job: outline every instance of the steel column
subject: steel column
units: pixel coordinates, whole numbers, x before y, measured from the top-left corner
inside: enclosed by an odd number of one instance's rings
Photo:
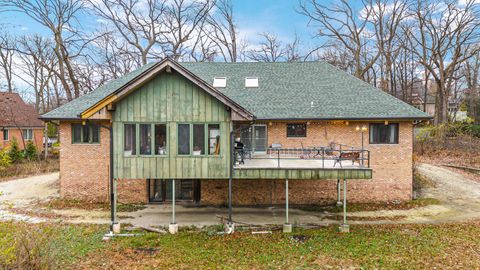
[[[285,194],[286,212],[285,223],[288,224],[289,224],[289,191],[288,182],[288,178],[286,178],[285,181],[285,187],[286,189]]]
[[[343,194],[344,192],[343,203],[343,223],[344,225],[347,224],[347,204],[346,200],[347,196],[347,182],[346,178],[343,179],[344,183],[344,187]]]
[[[172,179],[172,217],[171,224],[176,224],[175,209],[175,179]]]
[[[337,178],[337,206],[341,206],[342,205],[341,196],[341,183],[339,178]]]
[[[228,196],[228,208],[229,206],[228,213],[228,221],[231,225],[232,223],[232,184],[233,172],[234,152],[234,135],[233,130],[230,134],[230,168],[229,177]]]

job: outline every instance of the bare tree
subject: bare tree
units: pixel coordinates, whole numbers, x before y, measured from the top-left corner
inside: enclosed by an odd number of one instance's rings
[[[211,37],[211,39],[216,45],[220,54],[225,62],[236,62],[238,59],[237,41],[238,31],[234,18],[233,5],[231,0],[218,0],[215,4],[216,9],[214,14],[211,14],[208,18],[208,24],[212,29],[209,34]]]
[[[474,0],[467,1],[462,7],[456,2],[449,2],[423,1],[418,0],[412,9],[412,15],[415,21],[417,30],[417,34],[410,35],[413,43],[412,51],[417,57],[419,61],[433,78],[437,87],[436,96],[435,122],[438,124],[448,121],[448,106],[451,82],[455,73],[461,66],[466,61],[477,54],[479,50],[478,44],[479,40],[480,21],[478,17],[478,10]]]
[[[22,61],[21,66],[17,67],[22,71],[21,74],[17,74],[17,77],[22,80],[34,90],[35,96],[35,107],[38,112],[42,113],[48,111],[52,108],[50,102],[49,96],[51,95],[48,91],[56,64],[53,51],[53,44],[50,40],[38,35],[31,36],[24,36],[19,38],[17,46],[23,53],[19,54]]]
[[[473,57],[471,58],[465,63],[463,72],[464,72],[466,84],[467,84],[467,105],[468,109],[467,111],[469,116],[474,120],[475,124],[479,124],[480,122],[479,107],[480,103],[479,96],[479,82],[480,76],[479,78],[480,66],[480,53],[478,53]]]
[[[362,13],[356,12],[348,0],[342,0],[338,3],[327,6],[322,4],[319,0],[302,0],[300,3],[300,13],[309,18],[309,24],[313,25],[318,27],[316,37],[327,38],[327,42],[320,47],[337,46],[341,45],[352,57],[354,67],[352,72],[357,78],[365,79],[365,75],[373,66],[379,57],[381,52],[369,46],[375,36],[369,28],[371,29],[372,5],[365,4]],[[361,55],[366,53],[371,54],[370,56]]]
[[[187,54],[192,45],[196,43],[196,39],[200,38],[199,32],[199,28],[203,27],[209,13],[213,7],[213,2],[210,0],[171,0],[166,4],[165,11],[165,33],[162,44],[165,54],[171,56],[176,60],[178,60]]]
[[[258,47],[251,49],[247,52],[247,57],[252,60],[260,62],[275,62],[284,61],[286,53],[285,49],[279,39],[277,35],[268,32],[264,32],[258,35],[262,38]]]
[[[14,48],[15,44],[13,37],[6,33],[0,33],[0,67],[2,68],[2,72],[6,81],[7,89],[8,92],[14,92],[13,75],[13,59],[15,52]]]
[[[107,26],[112,26],[116,31],[108,30],[113,37],[105,41],[111,41],[111,45],[115,46],[118,52],[130,54],[139,58],[139,65],[145,65],[148,61],[148,59],[153,57],[157,58],[164,54],[160,51],[154,50],[154,46],[162,44],[162,35],[167,33],[164,23],[165,15],[165,1],[159,0],[148,0],[144,1],[136,0],[88,0],[90,6],[95,12],[99,16],[104,20]],[[124,40],[118,43],[117,39]]]

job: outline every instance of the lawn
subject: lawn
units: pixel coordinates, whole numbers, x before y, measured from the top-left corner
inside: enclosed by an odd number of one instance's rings
[[[105,226],[67,225],[27,225],[7,223],[0,223],[0,259],[6,258],[4,254],[10,254],[9,261],[14,262],[15,249],[8,246],[12,239],[19,239],[18,234],[30,227],[30,233],[41,235],[40,240],[48,234],[49,244],[43,247],[49,251],[42,254],[50,254],[50,260],[55,267],[90,269],[173,269],[307,269],[330,268],[386,268],[390,269],[459,268],[475,269],[480,267],[480,221],[468,223],[432,225],[352,225],[350,234],[339,234],[335,226],[306,230],[297,229],[291,234],[276,233],[261,235],[253,235],[249,232],[238,232],[232,235],[217,235],[215,226],[203,230],[191,229],[184,229],[177,235],[159,235],[151,232],[137,237],[117,238],[109,242],[101,242],[101,235],[109,229]]]

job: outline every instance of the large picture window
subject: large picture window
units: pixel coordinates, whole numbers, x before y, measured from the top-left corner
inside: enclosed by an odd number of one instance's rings
[[[217,124],[209,124],[208,127],[208,143],[209,155],[219,155],[220,153],[220,126]]]
[[[306,124],[302,123],[300,124],[287,124],[287,137],[306,137],[306,135],[307,129]]]
[[[83,124],[72,124],[72,143],[77,144],[88,144],[99,143],[100,141],[100,130],[98,126],[91,124],[81,125]],[[24,134],[24,139],[27,132],[23,132]],[[33,139],[33,129],[31,135]]]
[[[178,127],[178,154],[181,155],[189,155],[190,153],[190,125],[188,124],[179,124]]]
[[[194,124],[193,127],[193,154],[196,155],[204,155],[205,153],[205,125],[203,124]]]
[[[163,155],[167,153],[167,148],[166,150],[167,144],[167,132],[166,125],[164,124],[156,124],[154,125],[155,129],[155,155]]]
[[[389,124],[385,125],[384,123],[378,123],[373,124],[370,124],[370,130],[369,134],[370,139],[369,140],[370,144],[398,144],[399,128],[399,127],[398,123]]]
[[[151,128],[151,124],[140,124],[140,151],[140,155],[151,155],[152,153],[152,147]]]
[[[134,124],[125,124],[124,127],[124,154],[127,155],[135,155],[136,153],[136,125]]]

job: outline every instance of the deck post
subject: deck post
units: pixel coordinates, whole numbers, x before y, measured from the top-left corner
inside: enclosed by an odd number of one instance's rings
[[[175,179],[172,179],[172,213],[171,222],[169,225],[169,232],[172,234],[176,234],[178,231],[178,224],[176,223],[175,210]]]
[[[232,130],[230,133],[230,161],[229,172],[228,193],[228,221],[226,225],[226,229],[227,233],[233,233],[234,231],[234,225],[232,219],[232,185],[234,158],[234,133]]]
[[[285,182],[285,208],[286,206],[285,212],[285,223],[283,226],[283,232],[286,233],[291,233],[292,231],[292,224],[289,223],[289,192],[288,181],[288,177],[286,177]]]
[[[347,223],[347,205],[346,201],[347,195],[347,182],[346,178],[343,179],[344,183],[344,187],[343,208],[343,222],[340,226],[339,228],[340,232],[344,233],[348,233],[349,231],[349,226]]]
[[[343,202],[342,204],[341,197],[341,187],[340,178],[337,178],[337,202],[337,206],[342,206]]]

